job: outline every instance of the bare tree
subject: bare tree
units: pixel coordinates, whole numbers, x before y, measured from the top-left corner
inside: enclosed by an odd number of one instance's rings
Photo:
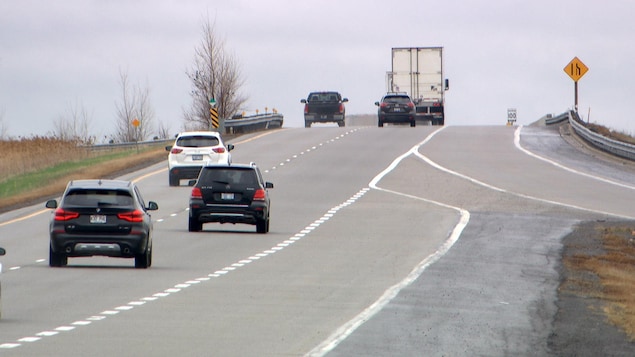
[[[90,131],[92,116],[82,102],[77,101],[73,104],[68,106],[66,112],[58,117],[53,124],[54,127],[52,136],[61,140],[71,141],[75,141],[81,144],[94,144],[94,138],[90,136]]]
[[[157,131],[157,139],[167,139],[171,137],[170,132],[170,127],[163,122],[161,122],[158,124]]]
[[[187,76],[191,80],[193,88],[191,93],[192,99],[192,106],[184,111],[185,127],[191,129],[212,129],[210,114],[210,98],[215,100],[221,122],[235,113],[243,106],[247,98],[239,93],[243,81],[238,63],[234,55],[226,51],[223,40],[218,38],[213,25],[208,19],[203,25],[202,33],[203,37],[200,44],[195,50],[194,63],[192,69],[186,72]]]
[[[1,112],[0,110],[0,140],[3,140],[8,139],[8,127],[4,121],[4,108]]]
[[[117,112],[116,132],[114,136],[115,140],[121,142],[128,142],[141,141],[146,139],[150,136],[154,112],[149,100],[150,92],[148,87],[142,88],[139,86],[131,87],[129,82],[127,73],[120,72],[121,97],[120,102],[116,104]]]

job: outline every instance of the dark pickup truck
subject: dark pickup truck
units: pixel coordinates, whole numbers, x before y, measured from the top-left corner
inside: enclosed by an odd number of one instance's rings
[[[310,128],[312,123],[318,123],[335,122],[341,127],[345,127],[345,107],[343,103],[348,102],[348,98],[342,98],[339,92],[325,91],[323,92],[313,92],[308,95],[307,99],[302,99],[301,102],[305,104],[304,113],[305,127]]]

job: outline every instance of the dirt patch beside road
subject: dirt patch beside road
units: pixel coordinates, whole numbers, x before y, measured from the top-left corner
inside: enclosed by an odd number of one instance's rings
[[[621,221],[619,222],[588,222],[581,224],[569,235],[564,238],[561,271],[561,282],[558,291],[558,312],[553,323],[554,329],[549,341],[549,346],[556,356],[635,356],[635,329],[635,265],[635,242],[634,237],[635,221]]]

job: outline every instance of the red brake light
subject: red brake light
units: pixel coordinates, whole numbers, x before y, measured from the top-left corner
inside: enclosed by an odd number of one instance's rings
[[[414,109],[414,103],[410,102],[408,103],[408,107],[412,109],[413,107]]]
[[[309,108],[308,104],[309,103],[305,104],[304,111],[305,114],[309,112]]]
[[[339,108],[339,112],[342,113],[344,113],[344,104],[340,104]]]
[[[180,148],[172,148],[170,152],[172,154],[178,154],[182,152],[184,150]]]
[[[225,153],[225,148],[223,147],[220,147],[216,148],[211,149],[216,153],[220,154]]]
[[[194,187],[192,190],[191,194],[191,198],[198,199],[202,199],[202,193],[199,187]]]
[[[54,220],[57,221],[65,221],[77,218],[81,215],[80,214],[76,212],[72,212],[66,211],[61,208],[59,208],[55,210],[54,216]]]
[[[259,189],[255,191],[253,198],[254,201],[264,201],[266,196],[266,194],[265,190],[261,189]]]
[[[143,214],[144,213],[139,210],[133,210],[135,211],[126,212],[117,214],[117,217],[122,220],[124,220],[130,222],[143,222]]]
[[[385,102],[382,102],[380,105],[380,108],[385,108],[389,105]]]

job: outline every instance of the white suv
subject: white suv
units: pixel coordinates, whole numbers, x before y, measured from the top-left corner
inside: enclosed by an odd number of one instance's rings
[[[168,157],[169,183],[170,186],[180,186],[180,179],[196,179],[202,167],[208,164],[231,164],[231,155],[229,152],[235,147],[231,144],[225,146],[219,133],[211,131],[194,131],[190,132],[184,132],[177,135],[174,145],[164,147],[169,153]]]

